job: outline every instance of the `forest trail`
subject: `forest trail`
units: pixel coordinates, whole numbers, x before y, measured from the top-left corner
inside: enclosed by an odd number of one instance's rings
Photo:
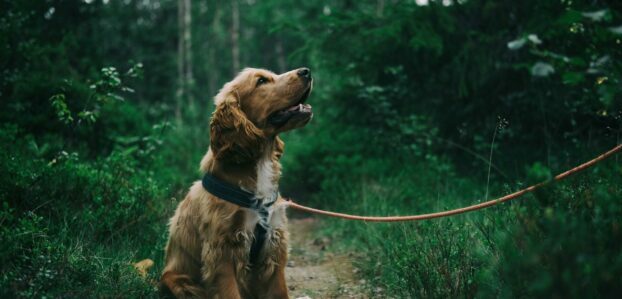
[[[313,299],[324,298],[369,298],[365,292],[365,281],[357,277],[358,270],[352,264],[352,255],[332,253],[325,250],[330,243],[329,238],[317,238],[312,232],[318,225],[319,221],[313,218],[304,218],[300,219],[290,219],[289,225],[290,237],[290,253],[289,260],[286,270],[286,276],[291,298],[309,298]]]

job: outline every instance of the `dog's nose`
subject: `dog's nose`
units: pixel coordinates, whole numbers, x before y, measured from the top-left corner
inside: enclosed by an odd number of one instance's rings
[[[309,68],[300,68],[297,72],[298,76],[299,76],[306,79],[310,79],[311,77],[311,72]]]

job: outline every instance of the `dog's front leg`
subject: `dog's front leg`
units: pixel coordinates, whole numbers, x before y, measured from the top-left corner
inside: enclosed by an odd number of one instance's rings
[[[217,275],[215,283],[217,287],[217,292],[214,298],[225,299],[237,299],[241,298],[239,289],[235,275],[233,263],[225,263],[218,265],[219,269],[223,269]]]
[[[289,298],[285,277],[285,268],[288,256],[287,247],[288,232],[283,228],[275,229],[271,244],[265,250],[268,254],[267,259],[272,261],[264,264],[263,273],[270,273],[269,275],[259,278],[259,285],[262,286],[260,294],[264,294],[260,298],[280,299]],[[284,223],[287,220],[283,220]]]
[[[285,278],[285,267],[279,265],[276,270],[270,278],[267,285],[267,291],[264,298],[277,299],[289,299]]]
[[[219,252],[211,250],[205,250],[202,258],[203,265],[201,269],[204,284],[210,295],[209,298],[222,299],[240,299],[241,297],[239,287],[236,279],[234,262],[230,252]]]

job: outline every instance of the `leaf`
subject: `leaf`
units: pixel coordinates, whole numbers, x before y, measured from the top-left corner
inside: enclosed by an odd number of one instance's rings
[[[527,177],[528,181],[535,183],[552,180],[553,176],[551,170],[546,166],[539,162],[537,162],[533,164],[527,169]]]
[[[113,93],[108,93],[107,96],[109,98],[117,101],[121,101],[122,102],[126,100],[121,96],[117,94]]]
[[[558,18],[557,21],[560,25],[565,26],[569,25],[582,21],[583,16],[582,15],[579,11],[573,10],[568,10],[568,11]]]
[[[580,68],[584,68],[587,67],[587,64],[585,60],[580,57],[570,57],[566,62],[572,65],[576,66]]]
[[[134,136],[127,137],[125,136],[119,136],[115,138],[115,142],[116,141],[121,144],[126,145],[127,145],[138,142],[140,141],[140,137]]]
[[[64,94],[55,94],[57,95],[53,95],[50,99],[52,106],[55,110],[58,118],[61,121],[66,124],[71,124],[69,123],[73,122],[73,118],[67,104],[65,103],[66,99]]]
[[[615,96],[615,88],[612,88],[612,87],[605,84],[599,84],[598,91],[600,97],[599,99],[604,106],[608,108],[613,104]]]
[[[599,22],[603,20],[603,19],[607,19],[609,16],[609,10],[605,9],[601,10],[592,12],[585,12],[581,13],[582,16],[586,18],[593,20],[591,21]]]
[[[563,74],[562,79],[563,83],[566,84],[571,85],[575,85],[584,81],[585,77],[583,73],[577,72],[568,72]]]
[[[523,47],[525,44],[527,40],[524,38],[521,38],[514,40],[507,43],[507,47],[511,50],[517,50]]]
[[[542,43],[542,42],[536,34],[530,34],[525,37],[519,38],[514,40],[507,43],[507,47],[511,50],[517,50],[523,47],[528,41],[535,45],[538,45]]]
[[[605,55],[601,57],[594,61],[590,62],[589,67],[587,71],[588,74],[598,74],[603,72],[606,65],[608,65],[610,61],[611,60],[609,55]]]
[[[621,34],[622,36],[622,25],[615,27],[610,27],[609,29],[612,33],[617,34]]]
[[[85,110],[78,113],[78,117],[86,122],[91,124],[96,122],[97,118],[97,113],[90,111]]]
[[[536,34],[529,34],[527,38],[528,40],[534,44],[538,45],[542,43],[542,42]]]
[[[138,150],[139,148],[136,146],[131,146],[121,151],[120,154],[123,156],[128,156],[132,154]]]
[[[531,73],[533,76],[540,77],[546,77],[556,72],[553,66],[547,63],[543,62],[538,62],[533,65],[531,69]]]

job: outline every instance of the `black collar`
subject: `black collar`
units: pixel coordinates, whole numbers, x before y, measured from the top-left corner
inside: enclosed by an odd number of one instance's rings
[[[278,190],[269,198],[258,198],[253,193],[243,190],[237,186],[228,183],[215,177],[207,172],[203,177],[202,184],[205,189],[213,195],[219,198],[242,207],[260,211],[265,207],[269,207],[275,202],[278,197]]]
[[[269,198],[258,198],[252,193],[246,191],[236,186],[221,180],[208,173],[203,176],[202,183],[203,187],[211,194],[223,200],[237,205],[241,207],[248,208],[254,210],[259,214],[261,219],[257,224],[254,230],[254,237],[249,254],[249,259],[251,264],[256,264],[258,258],[266,238],[267,234],[269,213],[268,208],[275,203],[278,198],[278,190]]]

